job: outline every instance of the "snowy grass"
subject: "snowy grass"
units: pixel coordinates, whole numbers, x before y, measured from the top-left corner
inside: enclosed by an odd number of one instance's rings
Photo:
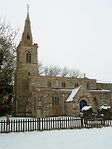
[[[9,116],[9,119],[12,120],[25,119],[34,119],[31,117],[15,117]],[[7,117],[5,116],[1,116],[0,118],[0,122],[2,120],[7,120]]]
[[[0,149],[112,149],[112,140],[111,142],[112,136],[112,127],[108,127],[104,128],[85,129],[71,130],[61,130],[49,131],[37,132],[39,131],[32,132],[16,133],[0,134]]]

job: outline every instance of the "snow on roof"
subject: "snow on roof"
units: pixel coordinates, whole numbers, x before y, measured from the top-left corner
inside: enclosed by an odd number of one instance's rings
[[[70,95],[67,99],[66,102],[70,102],[74,100],[73,99],[76,95],[80,88],[80,86],[77,88],[73,89]]]
[[[61,92],[59,91],[66,92],[71,92],[73,90],[71,89],[61,89],[57,88],[59,89],[55,88],[57,89],[53,88],[37,88],[34,90],[43,91],[57,91]]]
[[[101,106],[100,109],[101,110],[105,109],[104,110],[110,109],[110,106],[104,105],[105,106]]]
[[[111,92],[111,90],[106,90],[102,89],[104,90],[88,90],[91,92]]]
[[[91,108],[93,107],[89,106],[84,106],[82,109],[82,111],[86,111],[90,109]]]
[[[108,84],[112,84],[112,81],[111,80],[109,81],[97,80],[96,81],[97,83]]]

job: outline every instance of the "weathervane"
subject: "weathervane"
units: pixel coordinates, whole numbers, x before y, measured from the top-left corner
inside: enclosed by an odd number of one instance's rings
[[[27,4],[27,14],[29,14],[29,4]]]

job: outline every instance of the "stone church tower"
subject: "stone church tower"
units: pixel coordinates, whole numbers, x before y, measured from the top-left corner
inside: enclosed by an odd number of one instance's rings
[[[28,78],[29,76],[38,75],[38,70],[37,66],[38,62],[37,57],[38,56],[37,51],[38,46],[37,44],[33,44],[33,42],[31,28],[29,13],[29,11],[27,11],[27,16],[25,22],[24,30],[22,36],[22,38],[17,48],[17,65],[15,79],[15,109],[14,109],[16,117],[17,116],[26,116],[26,108],[28,100],[29,89],[28,84]]]

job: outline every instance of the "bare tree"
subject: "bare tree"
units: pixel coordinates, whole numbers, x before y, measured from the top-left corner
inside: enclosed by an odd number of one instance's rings
[[[44,74],[48,76],[59,76],[61,69],[57,66],[51,66],[53,65],[49,66],[50,67],[46,66],[44,69]]]
[[[63,77],[67,77],[69,73],[69,69],[66,67],[65,67],[61,69],[61,71],[60,75]]]
[[[61,69],[60,68],[59,66],[51,66],[50,69],[51,67],[51,72],[53,76],[59,76],[60,74]]]
[[[77,69],[70,69],[66,67],[62,68],[60,68],[60,67],[56,65],[45,66],[44,67],[42,63],[39,63],[38,67],[39,66],[38,70],[39,68],[39,74],[45,76],[52,76],[57,77],[55,76],[66,77],[70,77],[79,78],[83,76],[83,74]]]
[[[68,74],[69,77],[79,78],[82,77],[83,74],[77,69],[70,69],[69,73]]]
[[[42,63],[42,62],[39,61],[38,64],[38,74],[41,75],[45,72],[44,71],[43,68],[44,70],[43,66],[44,67]]]
[[[49,67],[47,66],[45,67],[44,68],[44,74],[45,76],[49,76]]]

